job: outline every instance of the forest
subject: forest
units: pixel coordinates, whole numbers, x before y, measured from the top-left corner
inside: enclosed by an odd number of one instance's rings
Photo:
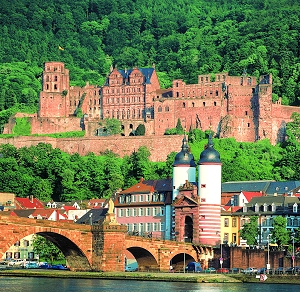
[[[240,75],[245,71],[250,75],[258,76],[262,74],[273,73],[273,98],[274,102],[281,96],[283,104],[299,105],[300,89],[300,62],[299,57],[300,43],[299,0],[178,0],[174,1],[164,0],[53,0],[46,1],[36,0],[15,0],[7,1],[1,0],[0,11],[0,122],[15,111],[36,111],[38,104],[38,94],[41,89],[41,77],[44,61],[62,61],[70,71],[72,85],[83,86],[87,80],[92,84],[102,85],[112,66],[124,69],[135,66],[144,67],[155,65],[162,87],[170,87],[172,79],[179,78],[189,83],[196,83],[198,74],[222,72],[226,71],[231,75]]]
[[[102,86],[111,67],[123,68],[155,66],[162,88],[170,87],[173,79],[178,78],[188,83],[196,83],[198,74],[227,72],[231,75],[239,75],[244,72],[257,77],[262,74],[273,73],[273,102],[282,97],[282,104],[300,106],[300,0],[175,0],[63,0],[15,0],[7,1],[1,0],[0,11],[0,127],[16,112],[37,113],[44,61],[62,61],[70,71],[71,85],[83,86],[86,81]],[[172,176],[172,164],[176,153],[170,153],[165,162],[150,162],[148,149],[144,146],[129,156],[121,158],[108,151],[82,157],[77,154],[69,155],[44,143],[34,147],[17,149],[9,144],[0,145],[0,184],[2,192],[12,192],[21,197],[32,195],[44,200],[66,201],[99,197],[108,197],[119,189],[129,187],[141,178],[156,179]],[[220,152],[223,166],[222,181],[245,180],[297,180],[300,176],[299,132],[300,118],[294,114],[293,121],[287,125],[288,140],[280,145],[272,146],[267,139],[253,143],[240,143],[232,139],[214,139],[215,148]],[[207,140],[207,135],[198,130],[193,130],[189,135],[190,146],[196,162]]]
[[[90,153],[84,157],[77,154],[69,155],[56,148],[52,148],[50,144],[40,143],[36,146],[24,147],[18,149],[9,144],[0,144],[0,184],[2,192],[11,192],[20,197],[32,195],[43,201],[53,200],[60,201],[85,200],[95,198],[108,198],[120,189],[126,189],[139,181],[142,177],[146,180],[160,179],[172,177],[175,152],[170,153],[164,162],[150,162],[150,153],[145,145],[130,155],[122,158],[107,150],[102,153]],[[222,181],[279,180],[299,180],[300,174],[300,147],[298,142],[300,119],[300,115],[294,114],[294,120],[287,125],[287,132],[289,139],[281,145],[272,146],[269,140],[260,140],[254,143],[238,142],[234,138],[220,139],[213,139],[215,149],[220,153],[222,165]],[[194,128],[188,135],[190,150],[197,163],[204,148],[207,143],[207,133]]]

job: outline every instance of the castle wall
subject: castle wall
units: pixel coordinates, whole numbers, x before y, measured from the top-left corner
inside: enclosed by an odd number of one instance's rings
[[[81,155],[87,155],[90,151],[98,155],[106,150],[110,150],[124,158],[125,155],[130,155],[133,151],[137,151],[142,146],[146,146],[151,153],[150,160],[153,161],[165,161],[168,155],[168,154],[181,148],[182,136],[178,135],[175,136],[164,136],[148,137],[144,136],[134,137],[135,136],[127,137],[118,136],[108,137],[97,137],[75,138],[61,138],[59,139],[47,137],[24,137],[4,138],[0,138],[0,144],[9,144],[13,145],[17,148],[35,146],[41,142],[51,144],[53,148],[58,148],[63,151],[70,154],[78,153]]]

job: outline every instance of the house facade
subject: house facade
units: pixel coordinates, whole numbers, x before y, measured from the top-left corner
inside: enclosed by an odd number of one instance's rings
[[[172,197],[172,179],[154,180],[145,180],[142,178],[138,183],[127,189],[120,192],[114,202],[116,219],[119,223],[127,225],[128,233],[134,235],[163,238],[166,239],[171,239],[172,228],[171,219],[172,215],[171,211]]]

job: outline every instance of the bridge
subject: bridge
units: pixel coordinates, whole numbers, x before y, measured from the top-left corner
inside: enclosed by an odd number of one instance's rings
[[[176,270],[183,270],[185,264],[191,261],[200,261],[205,268],[208,264],[208,261],[213,258],[213,251],[212,247],[173,241],[127,235],[127,227],[114,221],[114,218],[108,217],[102,224],[96,225],[85,225],[52,221],[6,216],[0,216],[0,226],[1,230],[0,241],[0,256],[3,257],[7,250],[18,241],[27,236],[33,234],[41,235],[56,245],[63,253],[71,270],[76,271],[124,271],[125,263],[125,250],[131,252],[136,259],[140,270],[165,271],[169,271],[170,262]]]

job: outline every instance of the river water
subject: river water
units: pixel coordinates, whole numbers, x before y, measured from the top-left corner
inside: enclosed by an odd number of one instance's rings
[[[110,291],[131,292],[139,291],[137,292],[177,292],[181,291],[194,292],[200,291],[205,292],[271,292],[285,292],[298,291],[300,285],[284,284],[269,284],[265,282],[251,283],[196,283],[147,281],[123,280],[82,279],[74,279],[70,278],[66,279],[29,277],[0,277],[0,291],[3,292],[82,292]]]

